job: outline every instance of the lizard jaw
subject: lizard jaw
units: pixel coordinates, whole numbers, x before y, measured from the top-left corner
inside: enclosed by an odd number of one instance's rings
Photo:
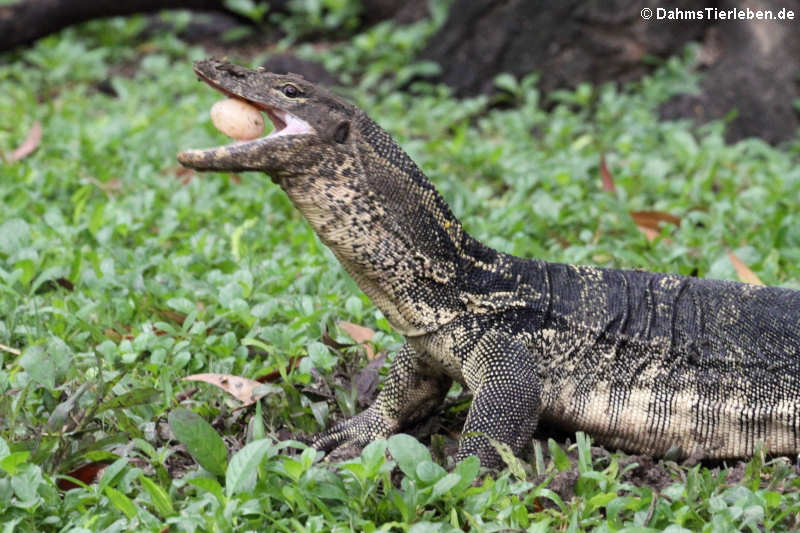
[[[252,140],[242,141],[236,141],[226,145],[205,149],[190,149],[182,151],[178,154],[178,161],[184,166],[198,170],[238,171],[243,170],[264,170],[260,167],[254,168],[242,164],[247,161],[261,161],[264,157],[259,157],[266,149],[270,149],[271,142],[283,138],[288,139],[295,136],[316,134],[315,130],[309,123],[287,111],[268,104],[247,98],[240,94],[224,87],[195,65],[194,69],[199,79],[226,96],[240,100],[262,111],[273,124],[273,130],[268,134]],[[277,144],[273,149],[280,149]]]

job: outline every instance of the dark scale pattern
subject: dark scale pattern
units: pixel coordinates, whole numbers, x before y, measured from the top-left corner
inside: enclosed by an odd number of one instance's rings
[[[280,109],[309,123],[314,133],[273,137],[206,150],[189,150],[178,157],[183,164],[202,170],[262,170],[280,185],[353,278],[407,341],[395,359],[374,406],[318,435],[313,444],[326,451],[348,443],[363,445],[427,416],[441,403],[453,379],[465,384],[474,394],[458,456],[475,454],[488,466],[499,466],[500,459],[489,440],[507,443],[516,453],[526,446],[540,418],[568,430],[585,430],[606,445],[640,453],[661,454],[678,445],[684,456],[699,453],[715,458],[750,456],[760,440],[770,453],[785,454],[800,452],[800,292],[770,287],[520,259],[493,250],[468,236],[432,184],[389,135],[353,105],[293,75],[279,76],[210,60],[196,64],[196,73],[212,86],[261,106]],[[289,101],[277,89],[287,82],[296,85],[303,96]]]

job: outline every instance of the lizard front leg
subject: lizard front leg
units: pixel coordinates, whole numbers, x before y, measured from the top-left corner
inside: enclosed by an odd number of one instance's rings
[[[359,414],[341,422],[316,436],[312,442],[312,446],[323,451],[330,451],[342,445],[355,445],[361,447],[376,439],[388,437],[403,427],[426,417],[441,404],[451,384],[451,378],[434,372],[426,365],[422,363],[412,347],[407,342],[395,358],[383,387],[372,406]]]
[[[491,439],[507,444],[517,456],[529,442],[536,427],[540,410],[540,379],[536,371],[534,359],[529,351],[522,343],[507,334],[489,331],[468,347],[463,360],[463,374],[468,387],[473,391],[474,397],[465,425],[456,460],[472,455],[477,455],[484,467],[503,467],[503,461],[491,443]]]

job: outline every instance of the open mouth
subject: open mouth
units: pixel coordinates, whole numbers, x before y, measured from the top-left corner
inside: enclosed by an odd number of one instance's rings
[[[262,138],[273,138],[281,136],[307,134],[314,133],[313,129],[307,122],[284,110],[264,103],[248,99],[225,88],[214,81],[208,78],[201,72],[195,69],[199,79],[226,96],[242,101],[266,114],[273,125],[273,129],[269,134]]]
[[[284,152],[275,144],[276,138],[281,140],[316,133],[313,127],[306,121],[285,110],[261,101],[248,98],[243,95],[252,92],[258,94],[261,90],[252,91],[250,83],[241,81],[258,74],[257,72],[216,60],[211,59],[195,63],[195,72],[199,79],[226,96],[247,104],[247,108],[232,111],[223,107],[224,129],[214,120],[215,126],[227,135],[238,140],[225,145],[204,149],[190,149],[182,151],[178,154],[178,160],[183,166],[203,171],[233,171],[256,170],[267,171],[279,155]],[[266,115],[275,127],[268,135],[261,135],[263,126],[248,130],[248,113],[251,120],[259,112]],[[241,137],[237,133],[245,133]]]
[[[296,135],[313,133],[313,129],[308,123],[286,111],[273,107],[248,101],[248,103],[264,111],[273,124],[274,128],[267,136],[268,138],[286,135]]]

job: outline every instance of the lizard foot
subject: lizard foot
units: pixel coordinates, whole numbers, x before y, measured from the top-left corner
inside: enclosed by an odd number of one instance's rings
[[[315,436],[312,442],[312,446],[317,449],[328,452],[338,448],[355,446],[362,448],[375,439],[390,437],[399,427],[399,422],[381,415],[375,408],[371,407],[359,414],[336,424],[332,427]]]

